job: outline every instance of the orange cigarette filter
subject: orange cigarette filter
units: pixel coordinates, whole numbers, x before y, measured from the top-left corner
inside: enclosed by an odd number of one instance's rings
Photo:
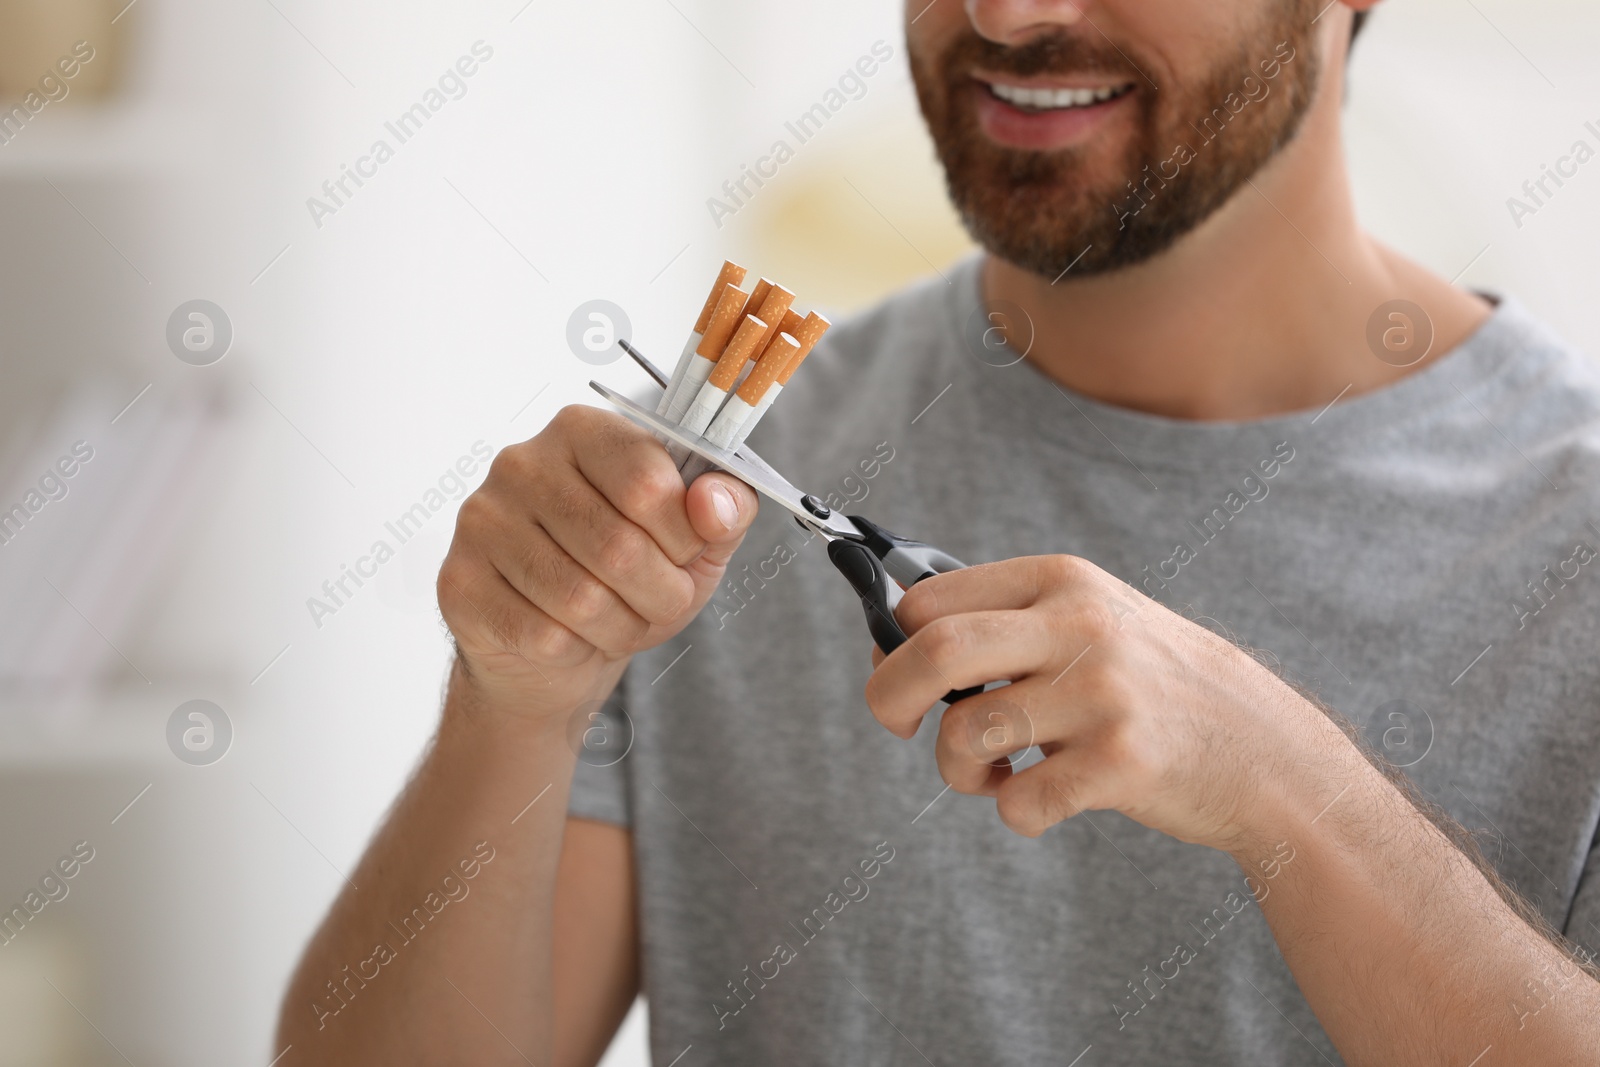
[[[796,336],[804,321],[804,316],[792,309],[785,312],[779,327],[779,334],[788,333],[792,338]],[[776,337],[769,340],[767,348],[771,348],[776,341]],[[764,358],[765,350],[757,356],[757,359]]]
[[[732,389],[746,363],[755,350],[757,344],[767,331],[767,322],[753,316],[747,316],[740,325],[738,330],[726,347],[707,381],[725,394]]]
[[[737,396],[746,403],[752,406],[756,405],[775,382],[799,347],[799,343],[788,331],[780,331],[737,391]]]
[[[758,280],[741,311],[741,317],[749,315],[761,317],[761,309],[774,284],[771,280],[763,277]]]
[[[724,285],[703,334],[702,341],[696,349],[697,354],[708,359],[715,360],[719,358],[739,323],[740,313],[746,301],[746,294],[731,282]]]
[[[786,385],[801,363],[812,350],[831,326],[831,322],[819,313],[813,312],[807,316],[794,337],[798,344],[798,348],[788,360],[778,379],[779,385]]]
[[[760,307],[759,316],[763,321],[771,324],[755,350],[762,353],[781,327],[786,314],[791,308],[795,299],[794,293],[779,285],[773,284]]]
[[[711,321],[715,309],[725,287],[730,284],[736,286],[741,285],[747,275],[747,269],[730,261],[725,261],[696,321],[694,332],[704,334]]]

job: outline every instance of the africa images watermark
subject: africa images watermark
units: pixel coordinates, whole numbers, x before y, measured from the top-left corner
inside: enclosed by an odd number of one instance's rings
[[[66,498],[70,490],[70,481],[95,455],[93,447],[83,440],[78,440],[71,446],[70,453],[60,456],[37,480],[36,486],[28,489],[20,502],[0,512],[0,545],[7,545],[20,534],[25,526],[49,504]]]
[[[82,67],[97,57],[94,48],[86,41],[80,40],[73,45],[70,54],[61,56],[52,67],[40,77],[36,88],[29,89],[19,103],[0,111],[0,146],[8,145],[36,117],[50,104],[65,100],[70,93],[70,83],[81,71]]]
[[[1544,567],[1537,580],[1529,580],[1525,583],[1526,593],[1512,596],[1511,604],[1517,616],[1519,631],[1526,628],[1532,619],[1549,607],[1555,598],[1581,575],[1585,567],[1595,560],[1600,553],[1589,543],[1577,539],[1566,557]]]
[[[792,121],[786,121],[784,127],[795,143],[784,137],[777,138],[766,154],[757,158],[753,164],[742,165],[738,176],[723,182],[721,195],[708,198],[705,205],[718,229],[752,199],[755,192],[777,176],[781,167],[795,158],[797,148],[812,139],[832,117],[840,112],[849,101],[862,99],[868,92],[868,80],[894,57],[894,48],[882,39],[871,45],[869,54],[864,54],[837,79],[836,85],[827,89],[819,101]]]
[[[1232,919],[1241,913],[1253,902],[1259,907],[1271,893],[1270,881],[1278,876],[1296,857],[1297,851],[1286,841],[1275,846],[1273,855],[1258,862],[1260,877],[1248,874],[1244,880],[1245,894],[1230,890],[1221,905],[1202,918],[1199,926],[1191,921],[1188,925],[1197,935],[1193,942],[1179,942],[1168,956],[1152,967],[1146,964],[1137,978],[1126,983],[1130,995],[1112,1003],[1111,1010],[1119,1019],[1119,1031],[1127,1028],[1128,1020],[1139,1015],[1157,999],[1159,992],[1183,975],[1183,969],[1199,958],[1204,950],[1228,928]]]
[[[365,554],[357,557],[353,566],[341,562],[339,575],[323,581],[320,596],[307,597],[306,606],[316,629],[321,629],[325,618],[336,614],[346,606],[366,583],[377,575],[380,567],[397,555],[397,548],[412,539],[431,518],[443,510],[448,502],[462,500],[470,489],[468,480],[476,474],[480,463],[487,464],[494,456],[486,443],[480,439],[472,444],[469,455],[463,455],[436,480],[436,487],[429,487],[417,502],[383,525],[395,543],[384,537],[376,539]]]
[[[796,925],[791,921],[788,925],[796,933],[801,950],[822,934],[830,922],[841,914],[850,903],[862,903],[872,890],[869,884],[895,857],[896,851],[886,840],[875,845],[872,854],[864,858],[842,878],[839,888],[830,890],[819,904]],[[754,965],[742,968],[742,978],[731,979],[726,983],[729,995],[710,1004],[719,1024],[718,1030],[726,1029],[730,1019],[740,1014],[756,997],[757,993],[779,977],[783,968],[799,958],[800,952],[786,937],[776,942],[770,955]]]
[[[376,943],[368,956],[354,964],[343,967],[339,975],[325,983],[326,995],[311,1002],[311,1008],[317,1019],[319,1031],[327,1026],[327,1019],[338,1015],[354,1001],[361,990],[380,976],[383,967],[398,959],[401,950],[419,937],[431,922],[435,922],[450,904],[465,901],[471,890],[469,883],[497,856],[494,847],[486,840],[475,843],[471,855],[459,861],[441,879],[436,889],[429,889],[422,901],[396,923],[392,920],[387,924],[396,937]]]
[[[395,142],[392,146],[387,138],[376,138],[365,155],[358,156],[352,165],[341,164],[339,175],[322,183],[323,199],[313,195],[305,201],[312,220],[319,231],[323,226],[325,217],[337,214],[367,181],[377,176],[380,166],[395,158],[397,146],[405,144],[421,130],[424,125],[450,101],[462,99],[468,93],[468,81],[494,54],[493,48],[481,39],[471,44],[470,55],[464,54],[421,94],[420,99],[384,126]]]
[[[1523,228],[1526,217],[1535,215],[1550,203],[1569,180],[1576,178],[1583,166],[1596,157],[1597,149],[1586,139],[1578,138],[1567,153],[1557,158],[1553,164],[1541,164],[1540,175],[1522,183],[1521,191],[1525,199],[1514,196],[1506,198],[1506,206],[1517,229]],[[1600,145],[1600,125],[1591,120],[1585,123],[1584,130]]]
[[[1276,46],[1274,55],[1260,62],[1261,76],[1252,73],[1244,77],[1238,91],[1228,93],[1220,104],[1198,122],[1191,120],[1189,124],[1201,138],[1198,149],[1203,149],[1222,135],[1229,123],[1251,106],[1265,100],[1271,91],[1271,82],[1297,57],[1294,49],[1286,40]],[[1139,215],[1169,182],[1176,179],[1183,168],[1198,158],[1199,151],[1186,141],[1175,146],[1169,157],[1155,164],[1155,174],[1148,163],[1144,168],[1142,181],[1128,180],[1129,196],[1120,204],[1112,204],[1112,211],[1125,229],[1129,218]]]
[[[783,567],[798,557],[798,549],[815,535],[792,526],[791,531],[801,536],[798,545],[792,544],[788,538],[782,539],[758,562],[744,565],[738,573],[727,575],[710,603],[719,630],[725,628],[729,619],[739,614],[768,584],[779,576]],[[875,445],[872,455],[857,462],[855,469],[841,479],[839,488],[819,497],[828,508],[837,511],[864,501],[872,489],[869,482],[880,474],[884,466],[895,458],[896,451],[886,440]]]
[[[1281,442],[1274,447],[1270,457],[1258,461],[1254,470],[1242,477],[1240,490],[1230,490],[1219,504],[1197,522],[1191,520],[1186,524],[1195,535],[1195,546],[1186,541],[1177,543],[1170,557],[1152,566],[1143,567],[1143,577],[1140,583],[1146,593],[1153,596],[1167,588],[1167,583],[1177,578],[1182,568],[1198,558],[1200,550],[1221,534],[1228,524],[1251,504],[1263,502],[1270,493],[1269,481],[1277,476],[1295,457],[1296,451],[1288,442]]]
[[[88,841],[80,841],[72,846],[70,854],[62,856],[39,880],[38,887],[27,892],[21,903],[13,905],[9,910],[0,913],[0,947],[8,946],[49,904],[62,902],[70,892],[70,881],[80,873],[82,867],[94,859],[95,851]]]

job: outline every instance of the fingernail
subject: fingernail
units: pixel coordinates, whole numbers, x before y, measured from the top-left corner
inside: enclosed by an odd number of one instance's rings
[[[712,490],[714,512],[719,521],[729,530],[733,529],[737,524],[739,516],[739,510],[737,502],[727,488],[719,484],[714,484]]]

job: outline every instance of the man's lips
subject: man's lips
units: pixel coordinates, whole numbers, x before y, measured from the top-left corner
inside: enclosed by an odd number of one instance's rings
[[[1057,150],[1082,143],[1123,107],[1137,88],[1131,80],[1107,76],[1049,77],[1021,78],[975,74],[970,90],[974,94],[979,123],[984,133],[995,142],[1008,147],[1041,151]]]

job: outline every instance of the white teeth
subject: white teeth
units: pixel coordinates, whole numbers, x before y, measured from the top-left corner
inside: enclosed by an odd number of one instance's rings
[[[990,88],[995,96],[1012,104],[1037,109],[1061,109],[1087,106],[1109,100],[1121,91],[1120,87],[1107,86],[1096,89],[1058,89],[1024,88],[995,83],[991,83]]]

